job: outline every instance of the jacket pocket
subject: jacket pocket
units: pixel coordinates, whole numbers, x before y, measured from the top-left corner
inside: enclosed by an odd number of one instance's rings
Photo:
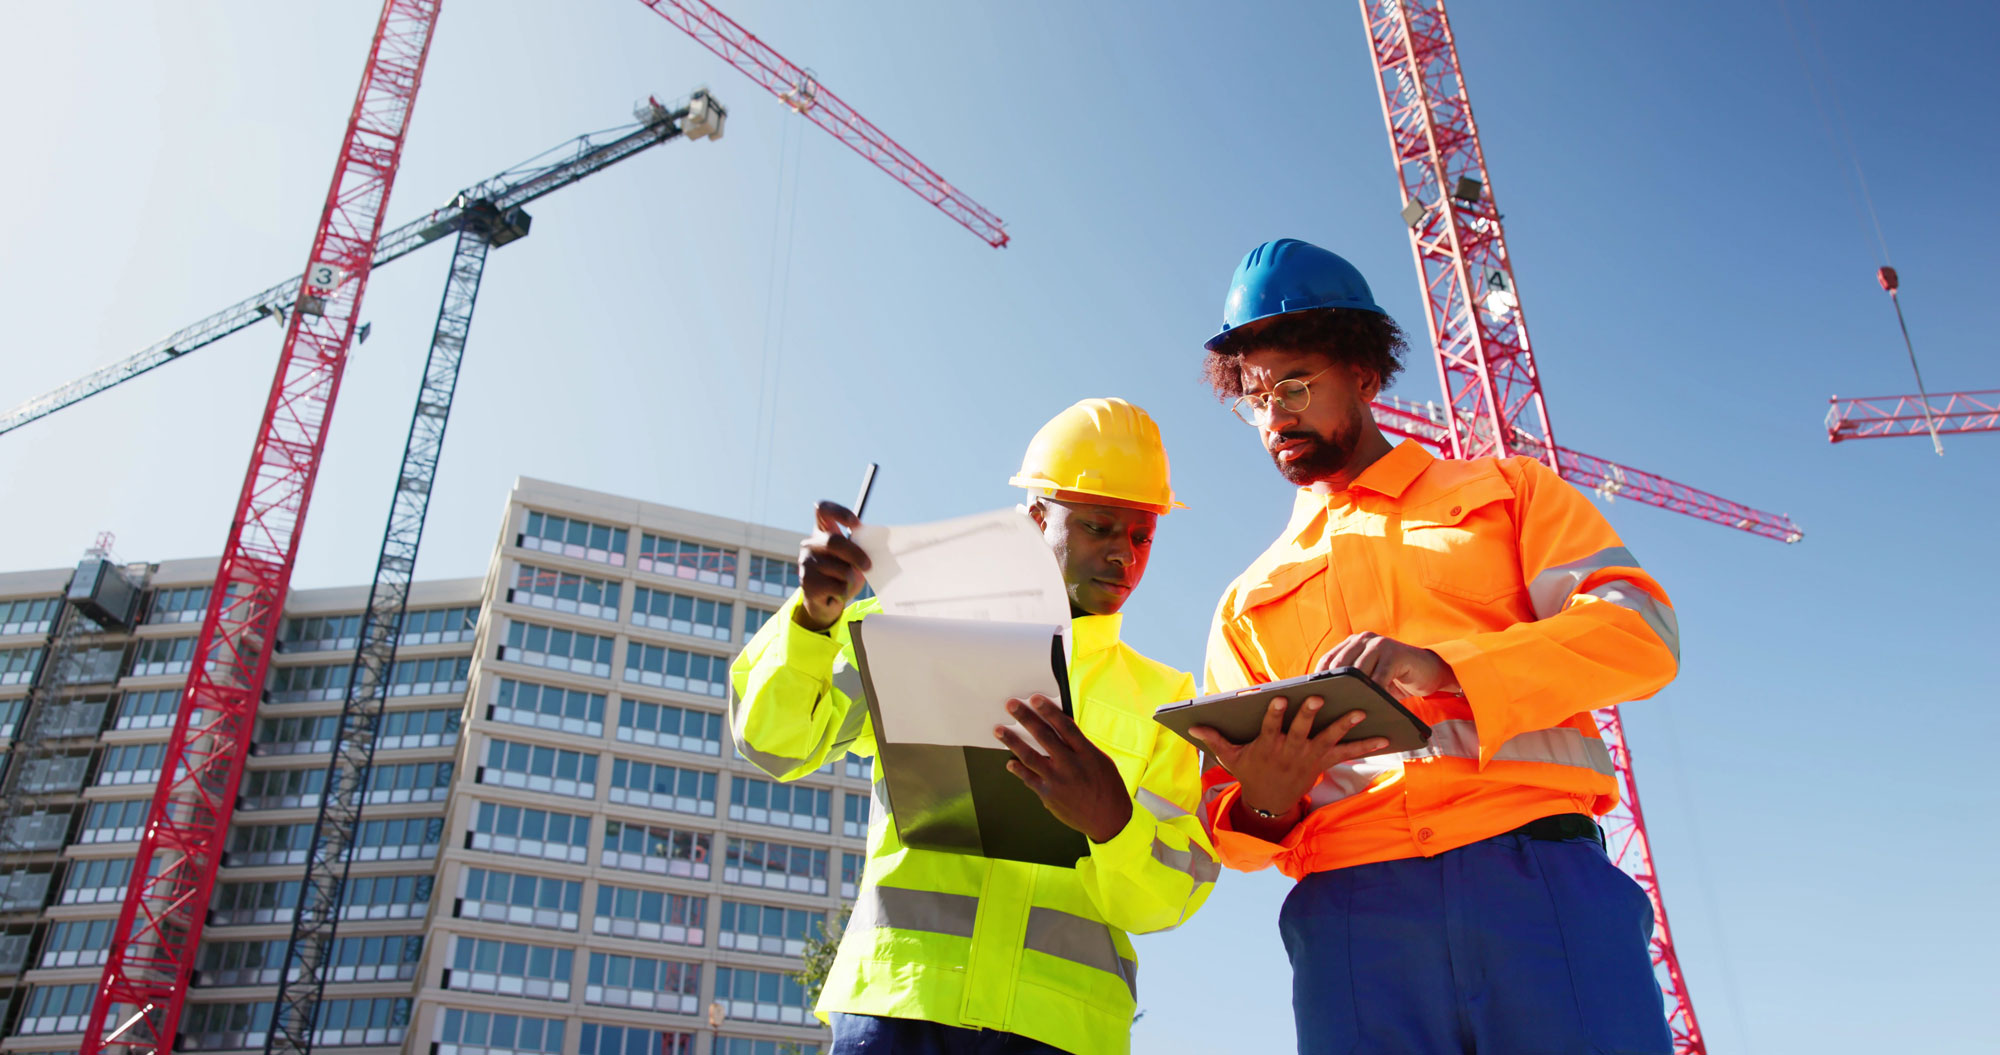
[[[1510,502],[1516,494],[1498,475],[1477,479],[1407,511],[1402,524],[1404,544],[1415,550],[1422,583],[1432,591],[1480,604],[1489,604],[1524,589]]]

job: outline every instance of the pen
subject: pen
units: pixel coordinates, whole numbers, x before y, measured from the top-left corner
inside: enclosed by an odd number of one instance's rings
[[[867,465],[859,493],[852,510],[857,521],[862,518],[879,467],[877,463],[872,462]]]

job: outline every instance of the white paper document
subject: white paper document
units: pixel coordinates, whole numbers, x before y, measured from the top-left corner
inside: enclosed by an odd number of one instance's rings
[[[1071,609],[1059,566],[1039,528],[1023,509],[1010,508],[951,520],[904,526],[860,525],[852,536],[873,564],[866,577],[881,601],[884,614],[1059,626],[1067,644]]]
[[[998,725],[1019,726],[1005,711],[1004,700],[1040,693],[1054,700],[1062,699],[1052,649],[1058,625],[977,621],[897,615],[884,612],[869,616],[859,625],[862,648],[879,719],[878,736],[886,743],[1001,748],[992,730]]]

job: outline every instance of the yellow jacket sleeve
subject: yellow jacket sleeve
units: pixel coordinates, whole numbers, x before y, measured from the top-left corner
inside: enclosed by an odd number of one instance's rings
[[[874,755],[874,740],[855,674],[850,633],[850,624],[880,607],[873,598],[848,606],[837,623],[824,633],[807,630],[792,619],[801,598],[796,594],[760,628],[732,664],[729,713],[732,731],[741,754],[751,763],[778,780],[791,781],[812,773],[829,759],[850,752]]]
[[[1472,711],[1479,736],[1482,767],[1510,739],[1526,731],[1547,728],[1604,706],[1647,698],[1673,679],[1679,664],[1679,634],[1674,610],[1664,590],[1648,575],[1588,499],[1542,464],[1526,458],[1509,458],[1501,466],[1515,490],[1519,559],[1536,619],[1432,646],[1453,668]]]
[[[1109,924],[1128,932],[1141,933],[1171,929],[1188,920],[1206,899],[1219,873],[1211,842],[1195,811],[1200,790],[1198,755],[1193,748],[1177,736],[1154,725],[1151,749],[1134,793],[1132,816],[1124,828],[1106,843],[1094,844],[1077,865],[1078,876],[1095,907]],[[1195,696],[1192,676],[1175,671],[1176,682],[1161,685],[1159,695],[1147,692],[1145,698],[1163,703]]]

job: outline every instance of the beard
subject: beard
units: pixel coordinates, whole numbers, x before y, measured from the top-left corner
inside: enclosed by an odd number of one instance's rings
[[[1274,465],[1286,480],[1296,486],[1305,487],[1336,475],[1350,463],[1358,447],[1360,432],[1358,427],[1342,425],[1330,437],[1302,430],[1279,433],[1279,439],[1304,441],[1295,457],[1288,461],[1280,461],[1276,454],[1271,455]]]

